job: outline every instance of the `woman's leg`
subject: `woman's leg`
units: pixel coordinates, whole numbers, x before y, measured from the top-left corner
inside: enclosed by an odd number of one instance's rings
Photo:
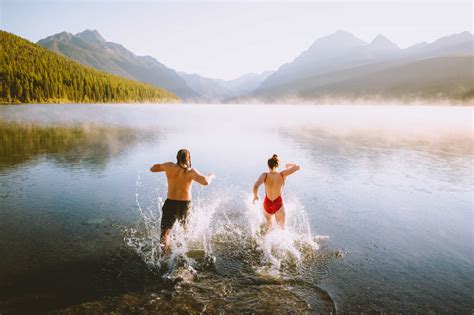
[[[263,213],[265,218],[264,231],[267,232],[272,226],[272,217],[274,216],[268,213],[264,210],[263,209]]]
[[[283,231],[285,228],[285,210],[283,205],[275,214],[275,216],[277,223]]]

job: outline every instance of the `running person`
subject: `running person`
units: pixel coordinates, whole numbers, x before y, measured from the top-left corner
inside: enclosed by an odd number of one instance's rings
[[[282,195],[286,177],[301,169],[299,165],[291,163],[285,164],[285,170],[277,173],[277,169],[279,166],[279,161],[278,156],[275,154],[267,161],[270,172],[262,173],[253,186],[253,193],[254,197],[253,199],[254,205],[258,200],[258,190],[260,185],[264,184],[266,193],[263,205],[264,207],[264,215],[266,220],[266,224],[265,226],[267,230],[271,227],[273,214],[277,222],[281,229],[285,229],[285,212]]]
[[[167,198],[162,208],[161,229],[161,246],[165,254],[169,251],[169,235],[174,224],[177,220],[185,227],[191,204],[191,187],[194,180],[202,185],[209,185],[215,176],[212,173],[206,176],[204,176],[191,166],[191,159],[190,152],[186,149],[180,149],[177,154],[177,163],[168,162],[161,164],[155,164],[150,169],[151,172],[165,172],[167,177],[168,189]]]

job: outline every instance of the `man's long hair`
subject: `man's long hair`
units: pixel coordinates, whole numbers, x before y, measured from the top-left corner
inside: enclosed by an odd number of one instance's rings
[[[191,169],[192,168],[190,151],[186,149],[180,149],[177,154],[177,164],[183,168],[187,169]]]

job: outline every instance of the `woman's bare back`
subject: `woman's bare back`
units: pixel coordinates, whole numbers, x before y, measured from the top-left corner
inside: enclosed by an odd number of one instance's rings
[[[279,197],[282,193],[285,181],[285,179],[283,175],[279,172],[267,172],[269,173],[265,173],[265,181],[264,179],[265,191],[267,196],[270,200],[274,200]]]

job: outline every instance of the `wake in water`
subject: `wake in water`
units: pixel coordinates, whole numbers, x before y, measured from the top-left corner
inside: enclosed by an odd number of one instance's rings
[[[282,230],[275,227],[266,233],[261,232],[264,221],[261,205],[253,205],[251,195],[243,190],[232,187],[212,190],[215,191],[206,197],[198,196],[194,200],[186,229],[176,222],[170,238],[171,255],[164,256],[160,247],[160,230],[161,210],[164,200],[157,196],[165,196],[165,192],[158,189],[151,189],[151,185],[145,185],[139,175],[136,184],[136,200],[140,221],[139,227],[128,229],[125,240],[150,267],[163,273],[163,277],[173,280],[193,281],[199,269],[215,266],[217,260],[225,268],[219,268],[221,273],[237,273],[245,277],[254,277],[277,280],[282,280],[297,277],[316,260],[322,258],[318,250],[325,236],[312,236],[308,218],[303,206],[296,197],[290,195],[286,200],[285,205],[287,216],[287,230]],[[154,187],[166,187],[164,181]]]

